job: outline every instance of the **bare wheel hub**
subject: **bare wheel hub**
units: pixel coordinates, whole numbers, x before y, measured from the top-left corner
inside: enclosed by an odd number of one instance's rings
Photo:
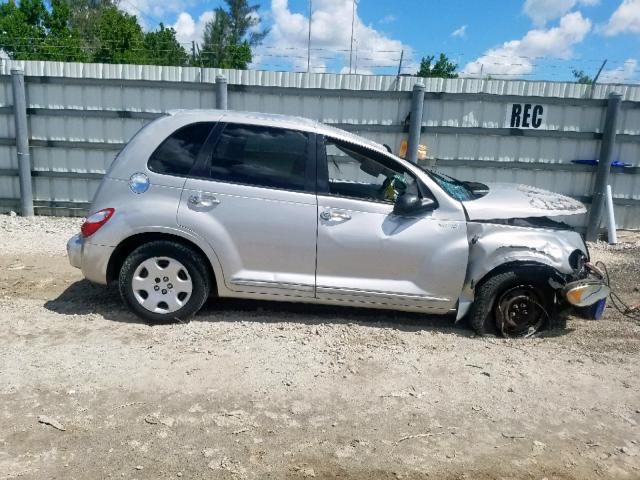
[[[529,286],[519,286],[503,292],[498,301],[496,315],[497,325],[501,332],[506,337],[527,337],[536,333],[542,326],[548,314],[544,309],[542,294],[536,288]]]
[[[188,302],[193,290],[192,280],[187,270],[181,262],[169,257],[153,257],[144,261],[136,268],[132,280],[132,288],[134,296],[141,306],[152,313],[169,314],[178,311]]]

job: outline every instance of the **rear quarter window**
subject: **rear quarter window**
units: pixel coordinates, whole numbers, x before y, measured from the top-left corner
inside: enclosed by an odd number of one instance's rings
[[[181,176],[187,176],[191,171],[194,166],[199,153],[212,129],[215,124],[211,122],[205,122],[188,125],[180,128],[163,141],[161,145],[156,149],[150,157],[148,163],[148,167],[151,171],[162,174]]]

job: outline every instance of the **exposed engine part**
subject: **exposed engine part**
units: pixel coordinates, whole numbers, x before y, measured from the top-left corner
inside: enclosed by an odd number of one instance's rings
[[[566,223],[553,220],[548,217],[528,217],[524,218],[495,219],[479,221],[479,223],[486,223],[500,225],[505,225],[529,228],[541,228],[559,230],[566,230],[573,231],[574,229]]]

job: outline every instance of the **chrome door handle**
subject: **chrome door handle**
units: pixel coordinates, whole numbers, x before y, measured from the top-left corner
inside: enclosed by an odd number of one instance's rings
[[[349,214],[342,212],[333,212],[331,216],[334,220],[346,221],[351,219],[351,217]]]
[[[325,221],[349,221],[352,217],[348,214],[344,212],[341,212],[329,210],[325,210],[320,213],[320,218]]]
[[[190,196],[188,200],[189,204],[193,206],[202,207],[208,208],[221,203],[214,195],[195,194]]]

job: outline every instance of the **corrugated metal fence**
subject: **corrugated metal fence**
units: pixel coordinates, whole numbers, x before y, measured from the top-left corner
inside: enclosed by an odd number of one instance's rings
[[[102,176],[116,154],[139,128],[165,111],[178,108],[215,108],[215,76],[221,74],[229,80],[228,103],[231,109],[298,115],[316,119],[390,145],[396,153],[407,136],[412,87],[418,78],[402,77],[245,71],[172,67],[4,61],[0,70],[0,210],[17,209],[19,194],[10,69],[19,66],[25,72],[36,213],[84,214]],[[611,181],[614,193],[618,226],[622,228],[640,228],[640,86],[612,85],[585,86],[572,83],[467,79],[427,79],[421,142],[427,146],[429,159],[439,170],[466,180],[518,182],[558,191],[589,202],[595,171],[594,166],[576,165],[572,160],[594,160],[598,155],[607,97],[612,91],[624,95],[613,159],[632,164],[631,168],[613,167]]]

